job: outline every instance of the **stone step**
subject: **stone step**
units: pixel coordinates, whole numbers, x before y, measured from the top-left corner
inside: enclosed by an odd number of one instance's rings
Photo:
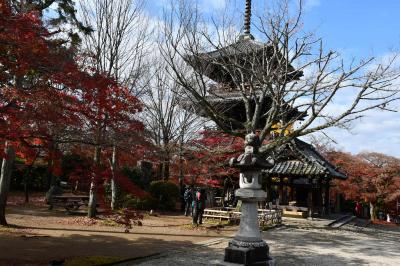
[[[334,228],[339,228],[344,225],[355,219],[356,217],[352,215],[345,215],[341,217],[332,222],[333,223],[328,224],[329,227]]]

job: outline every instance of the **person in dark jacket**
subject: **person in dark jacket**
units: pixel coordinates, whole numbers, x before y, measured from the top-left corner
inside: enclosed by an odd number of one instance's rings
[[[200,188],[200,195],[198,195],[199,204],[198,205],[198,224],[202,224],[202,220],[204,212],[204,210],[206,206],[206,202],[207,198],[206,191],[203,187],[201,190]]]
[[[190,212],[192,212],[193,211],[191,207],[193,198],[193,189],[191,187],[187,186],[186,186],[184,194],[185,208],[185,216],[188,216]]]
[[[362,213],[362,207],[361,203],[357,201],[355,207],[355,211],[356,217],[360,218]]]
[[[194,188],[193,190],[192,205],[191,203],[192,211],[192,221],[193,225],[199,225],[197,224],[198,216],[198,205],[199,203],[197,199],[197,193],[199,190],[198,188]]]
[[[193,213],[192,218],[193,216],[193,225],[197,225],[202,224],[202,220],[204,211],[206,205],[206,201],[207,197],[206,198],[206,193],[205,189],[196,188],[192,205]]]

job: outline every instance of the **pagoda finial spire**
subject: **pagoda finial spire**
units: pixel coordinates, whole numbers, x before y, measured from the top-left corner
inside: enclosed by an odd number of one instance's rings
[[[251,23],[251,0],[246,0],[245,12],[244,25],[244,34],[249,35],[250,35]]]
[[[252,8],[251,0],[246,0],[245,8],[244,25],[244,33],[243,38],[245,39],[247,38],[254,39],[252,35],[251,34],[251,6]]]

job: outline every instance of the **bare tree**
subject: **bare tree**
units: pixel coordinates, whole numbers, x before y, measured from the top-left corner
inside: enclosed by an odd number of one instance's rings
[[[244,33],[236,36],[236,41],[232,43],[232,28],[239,29],[233,18],[228,15],[222,19],[206,19],[191,1],[180,1],[178,5],[173,4],[164,15],[164,44],[161,48],[162,54],[169,65],[169,73],[186,92],[198,110],[214,121],[219,128],[229,134],[243,138],[249,134],[254,134],[260,153],[269,153],[292,139],[331,127],[347,127],[354,121],[364,116],[368,110],[377,110],[393,111],[390,104],[399,99],[399,91],[397,87],[399,72],[395,67],[396,53],[381,62],[377,57],[347,63],[337,52],[326,50],[322,39],[316,38],[311,34],[305,34],[302,28],[302,4],[300,0],[298,12],[292,13],[288,1],[280,1],[250,23],[251,10],[247,10]],[[244,107],[241,115],[231,116],[214,103],[213,98],[224,98],[227,93],[234,93],[240,98]],[[336,101],[345,95],[350,98],[345,105],[337,108]],[[190,72],[182,71],[181,64],[182,59],[195,70]],[[250,31],[250,24],[257,30],[253,32],[261,42],[256,41]],[[272,132],[278,129],[281,133],[270,139]],[[269,138],[267,144],[263,141]]]
[[[83,37],[84,52],[94,57],[93,63],[98,71],[116,79],[121,84],[130,88],[131,92],[137,96],[141,93],[143,86],[141,78],[148,68],[146,60],[146,56],[149,52],[149,39],[151,35],[151,28],[148,19],[143,12],[144,4],[144,0],[123,0],[119,1],[101,0],[91,0],[89,1],[80,1],[80,19],[87,25],[93,29],[93,33]]]
[[[182,89],[175,81],[171,79],[165,69],[166,65],[162,62],[153,64],[153,72],[150,78],[149,85],[143,98],[145,106],[145,110],[143,114],[143,119],[147,127],[149,135],[154,143],[160,150],[160,169],[161,177],[166,181],[170,175],[170,163],[174,154],[179,156],[180,181],[183,182],[182,165],[183,155],[185,143],[194,137],[196,132],[201,126],[203,122],[198,116],[180,107],[179,102],[182,97],[179,93]]]
[[[144,86],[141,82],[143,81],[142,76],[146,72],[147,66],[145,60],[148,50],[148,41],[150,30],[149,23],[143,11],[144,4],[144,0],[137,0],[133,1],[129,0],[114,1],[106,0],[92,0],[90,1],[80,1],[81,18],[84,23],[93,29],[93,33],[87,36],[83,36],[84,52],[92,56],[93,60],[90,64],[94,66],[97,72],[104,73],[109,77],[113,78],[120,84],[127,87],[133,95],[137,96],[141,93]],[[114,146],[110,165],[113,172],[112,177],[117,167],[117,155],[118,137],[110,131],[107,135],[99,124],[99,128],[95,130],[96,134],[93,136],[95,150],[94,161],[95,165],[99,164],[102,143],[110,142]],[[96,203],[94,190],[95,188],[94,182],[92,182],[88,215],[92,218],[95,214],[95,209]],[[112,195],[111,207],[115,208],[116,182],[112,179],[111,183]],[[104,138],[108,138],[107,142]]]

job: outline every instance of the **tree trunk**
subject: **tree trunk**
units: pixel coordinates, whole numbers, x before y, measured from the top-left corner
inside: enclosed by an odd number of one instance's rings
[[[56,185],[55,184],[55,179],[53,174],[52,173],[53,160],[50,157],[47,162],[47,174],[46,172],[47,178],[47,186],[49,190],[52,186]]]
[[[30,165],[29,165],[25,173],[24,180],[24,191],[25,199],[25,203],[29,203],[29,178],[31,174],[32,171],[33,163]]]
[[[95,218],[96,216],[97,194],[96,196],[96,192],[97,188],[96,174],[94,173],[92,173],[92,179],[90,187],[89,197],[88,212],[88,217],[91,218]]]
[[[181,211],[184,211],[186,203],[185,204],[184,195],[185,190],[184,185],[184,180],[183,161],[183,144],[182,139],[179,144],[179,193],[181,201]]]
[[[100,156],[101,150],[100,146],[97,145],[95,148],[94,161],[94,168],[92,172],[92,178],[90,188],[89,196],[88,213],[88,217],[91,218],[95,218],[96,216],[97,196],[97,172],[100,161]]]
[[[24,187],[25,203],[29,203],[29,195],[28,186],[27,179],[25,179],[24,186]]]
[[[111,209],[114,210],[117,208],[117,185],[115,181],[116,162],[116,147],[114,144],[113,148],[112,159],[111,157],[110,165],[112,174],[111,179]]]
[[[162,170],[162,177],[163,181],[167,181],[169,179],[170,171],[170,167],[169,156],[167,160],[166,158],[163,163]]]
[[[183,146],[182,142],[180,142],[179,149],[179,186],[181,190],[185,190],[184,189],[184,175],[183,166],[184,162],[183,153]],[[182,192],[184,191],[180,191]]]
[[[7,201],[8,192],[9,192],[10,181],[12,170],[12,166],[14,162],[15,157],[15,153],[13,148],[6,142],[5,145],[5,158],[3,158],[2,162],[0,180],[0,225],[6,226],[8,225],[5,216],[5,212]]]
[[[54,160],[53,155],[50,155],[47,162],[47,185],[49,190],[52,186],[58,185],[56,183],[56,177],[53,173],[53,171],[52,169],[54,165]],[[50,154],[53,154],[54,154],[57,148],[56,144],[53,141],[50,145]]]
[[[371,221],[374,221],[376,219],[375,214],[375,207],[373,203],[371,201],[370,204],[370,217]]]

